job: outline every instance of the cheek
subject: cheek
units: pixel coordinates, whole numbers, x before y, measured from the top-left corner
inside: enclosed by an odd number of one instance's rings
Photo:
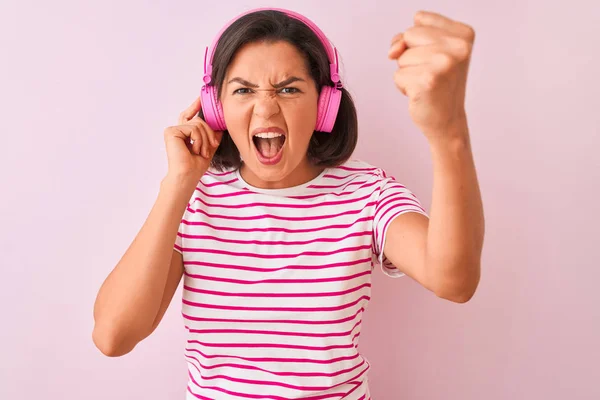
[[[317,117],[317,106],[316,101],[310,101],[296,107],[292,113],[288,113],[286,120],[290,129],[303,134],[302,136],[307,136],[310,138],[316,125]]]
[[[243,107],[231,101],[224,100],[222,103],[224,119],[228,130],[236,145],[244,144],[241,141],[245,140],[247,143],[247,132],[249,125],[249,119],[247,110]]]

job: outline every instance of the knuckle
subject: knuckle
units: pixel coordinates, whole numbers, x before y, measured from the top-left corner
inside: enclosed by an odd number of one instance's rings
[[[427,90],[432,90],[436,85],[438,78],[437,79],[437,74],[432,71],[428,71],[424,73],[423,80],[423,85],[426,91]]]
[[[191,131],[197,135],[201,135],[202,131],[200,129],[197,125],[190,125],[190,129],[193,130]]]
[[[404,33],[403,37],[405,41],[412,41],[413,38],[416,32],[415,32],[417,28],[415,27],[410,27],[412,28],[408,28]]]
[[[466,39],[470,42],[474,42],[476,35],[475,29],[472,26],[465,24],[465,35]]]
[[[164,136],[168,136],[172,135],[173,131],[174,128],[172,126],[168,126],[170,127],[165,128],[164,133],[163,131]]]
[[[449,54],[445,53],[439,53],[435,55],[436,63],[443,71],[447,71],[451,69],[454,63],[454,59]]]
[[[458,56],[460,60],[463,60],[468,59],[471,53],[471,45],[467,42],[462,42],[457,48]]]
[[[188,124],[194,127],[200,127],[202,126],[201,121],[199,118],[193,118],[188,121]]]
[[[466,60],[470,56],[472,45],[469,41],[462,39],[457,39],[453,41],[452,45],[455,54],[458,60],[461,61]]]

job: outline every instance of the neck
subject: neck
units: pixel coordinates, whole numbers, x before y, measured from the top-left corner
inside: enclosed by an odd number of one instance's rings
[[[311,164],[306,160],[289,173],[282,177],[274,177],[274,179],[263,179],[250,170],[244,162],[240,168],[240,173],[245,182],[252,186],[263,189],[282,189],[296,186],[304,184],[314,179],[324,171],[325,167],[318,167]]]

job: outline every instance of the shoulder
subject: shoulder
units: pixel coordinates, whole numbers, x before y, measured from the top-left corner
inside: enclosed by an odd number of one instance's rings
[[[373,179],[380,180],[384,179],[388,177],[387,173],[381,168],[377,166],[360,159],[354,158],[347,161],[338,167],[332,168],[332,172],[339,174],[351,175],[357,177]]]
[[[218,198],[236,191],[241,188],[236,169],[221,171],[209,168],[202,177],[201,177],[196,186],[193,197],[197,200],[200,198]]]
[[[200,181],[212,181],[210,182],[216,181],[225,182],[237,179],[237,169],[232,168],[223,171],[219,171],[211,167],[205,173],[202,177]]]

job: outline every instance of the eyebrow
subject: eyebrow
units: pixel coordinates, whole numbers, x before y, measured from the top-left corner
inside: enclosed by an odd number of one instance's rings
[[[305,82],[305,80],[301,78],[293,76],[285,80],[275,84],[272,84],[273,88],[277,89],[298,81]],[[259,88],[259,85],[250,82],[239,77],[235,77],[228,82],[228,84],[235,83],[239,83],[245,86],[251,87],[254,88]]]

